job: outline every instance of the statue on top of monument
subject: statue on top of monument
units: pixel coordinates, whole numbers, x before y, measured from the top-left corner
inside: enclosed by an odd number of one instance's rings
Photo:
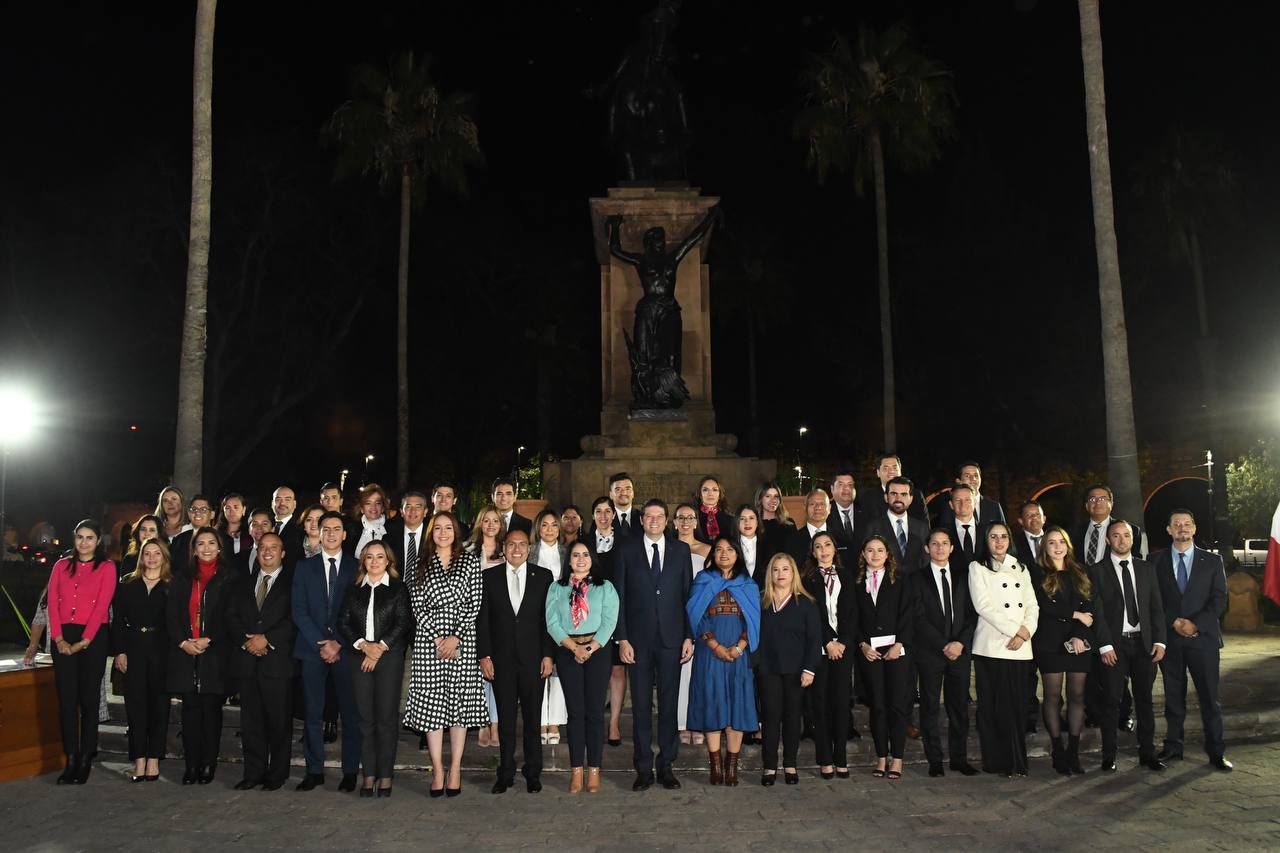
[[[620,228],[624,217],[616,214],[605,220],[611,254],[636,268],[644,294],[635,306],[634,337],[624,333],[632,370],[632,409],[678,409],[691,397],[680,371],[682,360],[682,332],[681,309],[675,297],[676,277],[679,264],[687,254],[711,229],[721,217],[720,209],[716,206],[686,237],[673,251],[666,251],[666,230],[659,226],[646,230],[643,237],[643,253],[630,253],[621,248]]]
[[[611,90],[608,113],[610,142],[619,158],[622,180],[633,182],[679,182],[687,179],[685,156],[689,133],[682,88],[671,71],[672,55],[670,36],[674,29],[681,0],[659,0],[654,10],[644,17],[644,32],[629,46],[609,80],[587,93],[597,96]]]

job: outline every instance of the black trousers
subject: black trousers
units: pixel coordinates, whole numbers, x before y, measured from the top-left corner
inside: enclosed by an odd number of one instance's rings
[[[64,751],[69,756],[80,755],[90,757],[96,753],[98,744],[98,724],[101,683],[104,676],[107,656],[107,627],[104,623],[86,648],[72,655],[63,655],[55,649],[53,654],[55,686],[59,701],[60,720]],[[62,639],[71,645],[83,639],[85,626],[65,622],[62,626]]]
[[[862,657],[859,663],[862,675],[867,684],[871,700],[870,709],[871,729],[877,757],[903,758],[906,736],[906,727],[912,704],[915,672],[911,662],[901,657],[895,660],[882,659],[871,663]]]
[[[134,645],[127,655],[127,668],[124,678],[130,760],[161,759],[165,756],[170,704],[170,696],[165,691],[166,667],[166,651],[158,639],[154,642],[146,641]],[[162,634],[156,631],[154,636],[159,638]]]
[[[1086,719],[1100,725],[1106,710],[1106,688],[1107,678],[1103,671],[1106,667],[1101,663],[1100,655],[1094,655],[1092,668],[1087,677],[1085,696]],[[1133,702],[1127,681],[1123,688],[1119,711],[1119,718],[1128,719],[1132,713]]]
[[[1027,671],[1034,663],[1030,660],[1015,660],[973,655],[977,694],[977,722],[984,771],[992,773],[1025,774],[1028,768],[1026,749],[1026,691]]]
[[[606,651],[598,651],[583,664],[577,663],[572,652],[562,648],[557,653],[556,666],[567,709],[567,734],[571,767],[602,767],[605,732],[604,708],[603,704],[612,671],[612,659]],[[538,719],[538,706],[535,705],[534,721]]]
[[[939,662],[931,660],[923,664],[917,657],[916,665],[919,681],[921,730],[926,758],[932,765],[943,762],[940,716],[940,706],[945,708],[947,723],[947,757],[952,764],[967,762],[967,741],[969,726],[967,703],[972,663],[969,653],[964,653],[955,661],[949,661],[944,658]]]
[[[1120,635],[1113,644],[1116,657],[1116,666],[1102,666],[1105,700],[1103,715],[1100,721],[1103,759],[1116,757],[1121,700],[1132,680],[1132,703],[1136,713],[1136,725],[1140,756],[1145,757],[1154,756],[1154,716],[1152,694],[1156,668],[1149,651],[1143,650],[1140,638],[1127,638]]]
[[[220,693],[185,693],[182,697],[182,739],[187,769],[199,769],[216,764],[220,750],[224,696]]]
[[[517,709],[520,715],[524,763],[523,772],[526,778],[539,778],[542,767],[541,709],[545,683],[540,676],[540,657],[539,663],[523,666],[512,663],[501,666],[495,661],[493,687],[500,742],[500,761],[497,776],[508,781],[514,779],[517,718]]]
[[[292,677],[272,678],[255,676],[238,680],[238,688],[241,700],[241,737],[244,759],[243,779],[247,781],[281,784],[289,777],[293,730],[292,706],[293,694]]]
[[[1187,675],[1189,671],[1198,697],[1204,732],[1204,749],[1209,756],[1219,756],[1225,753],[1224,732],[1219,686],[1220,650],[1185,647],[1170,641],[1160,665],[1163,676],[1165,697],[1165,715],[1167,726],[1165,748],[1180,754],[1184,746],[1184,726],[1186,710]]]
[[[653,694],[656,685],[658,705],[658,770],[669,769],[678,755],[678,698],[681,668],[679,647],[671,648],[649,646],[634,648],[635,662],[629,666],[629,678],[632,700],[634,753],[633,762],[637,772],[650,772],[654,769],[653,742]]]
[[[850,714],[850,699],[853,688],[853,650],[851,646],[840,660],[830,660],[823,655],[820,660],[812,685],[807,689],[810,697],[812,715],[810,720],[814,738],[816,763],[821,766],[832,765],[841,768],[847,768],[847,743]]]
[[[358,654],[350,661],[352,688],[360,720],[361,742],[361,765],[365,778],[392,778],[397,749],[400,723],[400,703],[406,650],[402,647],[383,654],[372,672],[362,672]]]
[[[760,675],[756,681],[762,712],[762,763],[765,770],[776,770],[778,766],[777,754],[780,734],[783,748],[783,767],[796,767],[800,735],[802,698],[806,690],[800,686],[800,674],[776,674]]]

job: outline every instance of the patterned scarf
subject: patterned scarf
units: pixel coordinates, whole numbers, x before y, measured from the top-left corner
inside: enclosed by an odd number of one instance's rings
[[[721,531],[718,522],[717,514],[718,506],[700,506],[699,511],[704,517],[704,525],[707,535],[713,539],[719,536]]]
[[[587,596],[587,591],[590,584],[590,577],[580,579],[571,579],[570,600],[571,616],[574,628],[577,629],[587,617],[589,610],[589,604]]]

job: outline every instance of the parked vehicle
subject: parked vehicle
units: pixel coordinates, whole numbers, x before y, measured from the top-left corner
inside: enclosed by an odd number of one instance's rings
[[[1242,547],[1238,546],[1233,551],[1234,557],[1242,568],[1260,568],[1264,567],[1267,559],[1269,547],[1269,538],[1247,539],[1240,543]]]

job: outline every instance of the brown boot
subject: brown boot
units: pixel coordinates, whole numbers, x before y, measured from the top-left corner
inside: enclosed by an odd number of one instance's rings
[[[727,752],[726,769],[724,783],[727,786],[738,786],[738,766],[740,753],[736,752]]]
[[[721,761],[721,754],[718,752],[709,752],[710,772],[710,785],[721,785],[723,780]]]
[[[586,790],[590,793],[597,793],[600,791],[601,781],[600,773],[601,769],[597,767],[589,767],[587,770]]]
[[[583,768],[577,767],[571,769],[571,778],[568,793],[573,794],[580,793],[583,788]]]

